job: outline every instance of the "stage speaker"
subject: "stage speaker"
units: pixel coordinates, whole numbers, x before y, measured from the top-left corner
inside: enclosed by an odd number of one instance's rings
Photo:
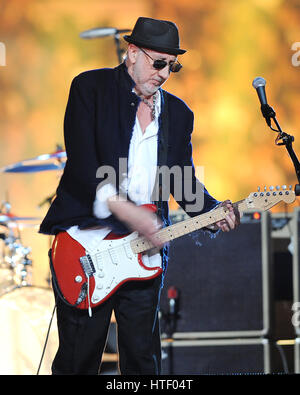
[[[205,375],[214,374],[218,375],[222,374],[271,373],[271,357],[270,359],[271,350],[269,341],[265,339],[212,339],[210,340],[175,340],[171,342],[162,341],[162,374],[169,375]]]
[[[270,218],[267,212],[245,214],[242,218],[241,225],[236,229],[230,232],[220,232],[214,239],[206,232],[198,231],[172,241],[170,245],[170,256],[161,296],[161,307],[160,314],[162,338],[174,337],[174,339],[201,338],[244,337],[264,336],[270,333],[271,307],[270,222]]]
[[[292,307],[293,313],[293,320],[292,320],[295,330],[296,335],[300,337],[300,208],[294,208],[293,229],[293,233],[292,231],[293,237],[293,303]]]

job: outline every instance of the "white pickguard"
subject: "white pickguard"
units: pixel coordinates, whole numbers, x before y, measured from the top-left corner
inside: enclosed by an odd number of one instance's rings
[[[138,237],[137,231],[123,238],[111,240],[104,239],[96,250],[89,254],[93,262],[95,269],[94,277],[95,281],[95,288],[90,301],[95,304],[103,299],[116,287],[125,280],[132,279],[146,279],[153,276],[160,271],[161,267],[149,267],[145,268],[141,266],[138,260],[138,255],[133,252],[130,245],[130,242]]]

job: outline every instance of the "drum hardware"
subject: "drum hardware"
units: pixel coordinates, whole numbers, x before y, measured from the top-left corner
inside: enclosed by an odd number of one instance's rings
[[[53,170],[60,171],[59,174],[63,171],[67,158],[66,153],[60,145],[57,145],[55,151],[49,154],[38,155],[37,157],[21,161],[4,167],[0,169],[0,172],[7,173],[29,173]],[[16,240],[12,240],[15,236],[10,234],[7,238],[6,236],[1,234],[0,239],[3,238],[5,245],[12,251],[5,258],[6,263],[11,270],[15,270],[14,260],[18,260],[18,284],[28,285],[28,266],[31,266],[31,261],[28,257],[28,253],[24,250],[21,250],[21,259],[23,259],[21,265],[16,252],[25,247],[20,242],[18,246],[15,245]],[[24,217],[13,215],[11,212],[11,206],[7,198],[5,203],[3,202],[0,209],[0,225],[6,226],[10,229],[14,228],[18,234],[17,238],[20,240],[21,237],[20,232],[24,227],[36,226],[36,224],[29,223],[29,221],[39,221],[40,223],[41,218],[33,217]],[[56,194],[49,196],[37,206],[40,208],[47,203],[50,205]],[[49,277],[47,281],[49,285],[50,283]],[[18,247],[15,252],[14,247]],[[49,245],[51,245],[51,241],[49,241]]]
[[[43,154],[36,157],[15,163],[4,167],[0,169],[0,172],[9,173],[28,173],[45,171],[54,170],[64,170],[65,164],[67,157],[65,152],[60,145],[57,145],[55,152],[48,154]]]
[[[27,288],[29,292],[38,291],[41,287],[34,287],[31,282],[29,267],[32,268],[32,261],[30,257],[31,248],[23,245],[21,238],[21,229],[35,226],[40,222],[41,218],[24,216],[18,216],[11,213],[11,205],[7,196],[4,202],[0,205],[0,246],[3,250],[0,253],[0,299],[3,307],[10,317],[10,304],[7,304],[8,298],[13,297],[14,292],[24,292]],[[57,145],[55,153],[45,154],[0,168],[0,172],[7,173],[28,173],[45,171],[50,170],[59,170],[59,177],[64,169],[67,158],[66,153],[61,146]],[[56,302],[51,317],[38,368],[36,374],[39,374],[49,338],[50,331],[56,308]],[[40,208],[46,203],[50,205],[56,194],[49,196],[37,206]],[[26,302],[21,299],[17,301],[21,306]],[[19,311],[22,311],[28,307],[24,305]],[[43,292],[50,291],[47,286]],[[48,283],[50,286],[50,275]],[[34,303],[33,299],[30,303]],[[48,242],[51,246],[51,241]]]
[[[21,217],[10,214],[10,206],[7,202],[1,207],[6,207],[7,212],[0,213],[0,224],[7,228],[8,232],[1,234],[4,246],[4,250],[1,263],[0,268],[4,267],[9,270],[9,275],[13,280],[11,285],[5,289],[2,289],[0,293],[0,298],[4,299],[8,294],[25,287],[33,287],[30,280],[28,267],[32,267],[32,261],[29,256],[31,252],[31,248],[23,245],[21,239],[20,227],[27,226],[29,225],[25,223],[19,225],[19,220],[25,221],[28,220],[37,219],[34,217]],[[43,362],[49,338],[52,323],[56,309],[56,302],[51,317],[43,347],[42,353],[36,374],[39,375],[42,363]]]
[[[13,286],[1,292],[1,295],[12,291],[17,288],[31,285],[30,273],[28,269],[32,266],[32,261],[29,256],[32,248],[23,246],[18,238],[13,235],[8,235],[4,240],[4,252],[2,258],[2,262],[1,267],[7,269],[13,281]]]
[[[84,39],[90,39],[104,37],[110,36],[114,36],[114,39],[119,63],[123,62],[122,61],[122,57],[125,51],[120,47],[120,34],[126,33],[132,31],[129,29],[120,29],[108,27],[103,28],[99,27],[84,31],[80,33],[80,37]]]
[[[42,201],[38,204],[38,208],[40,208],[46,204],[48,204],[50,206],[56,195],[56,193],[55,193],[51,195],[50,195],[47,197]]]
[[[39,218],[31,217],[17,216],[11,213],[11,207],[10,202],[6,201],[1,204],[0,221],[0,225],[4,227],[6,230],[1,236],[3,245],[2,254],[2,261],[0,267],[8,270],[9,276],[13,281],[13,286],[1,292],[2,295],[15,289],[15,288],[32,285],[29,277],[29,269],[32,265],[32,261],[29,256],[31,248],[23,245],[21,238],[21,228],[28,226],[32,226],[32,224],[26,224],[26,221],[36,220]],[[22,220],[22,224],[18,222]]]
[[[38,204],[38,208],[40,208],[46,204],[50,206],[52,202],[55,198],[56,197],[56,193],[51,194]],[[51,284],[51,276],[50,267],[46,279],[46,281],[50,288]],[[51,235],[49,235],[48,240],[48,252],[51,248],[53,240],[53,236]]]
[[[17,247],[18,250],[17,252],[20,256],[20,260],[19,263],[16,268],[17,280],[18,281],[20,286],[26,286],[31,285],[28,278],[28,267],[32,265],[32,261],[33,260],[29,259],[28,255],[31,251],[31,248],[20,246]]]
[[[2,260],[0,267],[8,268],[13,281],[10,287],[8,287],[0,292],[0,296],[1,300],[5,300],[9,293],[12,293],[18,289],[28,287],[38,289],[32,286],[29,269],[32,265],[32,261],[30,258],[31,248],[23,245],[21,238],[21,234],[20,230],[24,227],[29,227],[33,225],[28,222],[39,218],[33,217],[16,216],[10,212],[11,207],[9,203],[6,202],[2,204],[2,209],[7,210],[4,212],[0,212],[0,223],[7,231],[2,234],[3,246],[4,246]],[[36,374],[39,375],[49,338],[52,323],[57,305],[55,304],[51,317],[43,347],[42,354]]]

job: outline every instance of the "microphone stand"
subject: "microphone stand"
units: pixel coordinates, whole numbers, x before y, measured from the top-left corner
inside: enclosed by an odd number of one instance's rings
[[[86,39],[90,39],[109,36],[114,36],[114,40],[116,47],[117,55],[119,63],[122,63],[122,57],[125,51],[121,49],[120,42],[120,34],[126,33],[132,31],[129,29],[125,29],[107,28],[103,27],[105,28],[97,28],[88,30],[81,33],[80,32],[80,37]]]
[[[119,63],[122,63],[123,59],[122,60],[123,55],[126,51],[125,50],[121,48],[120,41],[120,34],[126,33],[132,31],[129,29],[116,29],[116,31],[114,35],[114,41],[116,46],[116,50]]]
[[[300,195],[300,164],[298,159],[294,151],[292,144],[294,141],[294,137],[282,131],[278,121],[277,122],[276,114],[272,107],[271,108],[268,104],[264,104],[261,108],[262,113],[266,120],[267,124],[270,128],[272,130],[278,133],[278,136],[276,137],[275,144],[279,146],[283,144],[286,148],[291,159],[293,163],[298,181],[298,184],[295,185],[295,195],[298,196]],[[277,127],[277,130],[271,126],[271,121],[272,119]]]

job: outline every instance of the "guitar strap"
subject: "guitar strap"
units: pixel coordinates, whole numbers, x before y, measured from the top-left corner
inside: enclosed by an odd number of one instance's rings
[[[158,151],[157,170],[155,184],[153,193],[154,193],[153,197],[158,197],[158,200],[154,201],[157,208],[157,213],[160,218],[162,218],[162,201],[163,203],[162,196],[162,184],[163,182],[162,171],[160,171],[160,168],[167,165],[168,142],[169,132],[169,118],[168,109],[167,92],[162,90],[163,95],[162,96],[162,104],[161,109],[162,107],[161,120],[158,141]]]

